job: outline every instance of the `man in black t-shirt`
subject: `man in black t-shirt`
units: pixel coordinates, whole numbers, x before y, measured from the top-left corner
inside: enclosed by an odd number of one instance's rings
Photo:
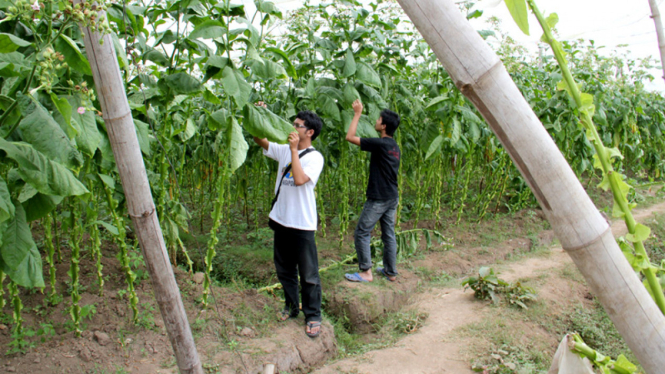
[[[397,273],[396,266],[396,256],[397,246],[395,236],[395,219],[398,202],[398,173],[401,155],[399,146],[393,138],[394,133],[399,125],[400,119],[396,113],[386,109],[382,111],[374,127],[380,134],[380,138],[361,138],[356,136],[357,127],[364,107],[357,99],[353,104],[354,116],[346,135],[346,140],[360,146],[361,150],[371,152],[369,177],[366,195],[367,199],[355,230],[355,245],[360,271],[352,274],[344,274],[346,279],[353,282],[368,282],[373,280],[371,269],[372,265],[370,246],[370,233],[379,220],[381,224],[383,247],[383,268],[377,268],[377,272],[383,275],[390,281],[395,281]]]

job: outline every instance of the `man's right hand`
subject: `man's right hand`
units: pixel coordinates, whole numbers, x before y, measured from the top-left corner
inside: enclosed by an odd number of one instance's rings
[[[360,100],[361,99],[356,99],[353,103],[352,105],[355,115],[361,115],[363,108],[363,106]]]

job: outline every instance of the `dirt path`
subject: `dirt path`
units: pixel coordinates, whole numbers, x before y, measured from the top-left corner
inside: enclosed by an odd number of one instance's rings
[[[452,332],[458,328],[481,320],[493,311],[474,299],[470,291],[465,292],[460,288],[433,288],[417,297],[416,302],[409,308],[428,313],[429,316],[423,328],[411,335],[404,337],[395,346],[335,362],[321,368],[313,373],[325,374],[336,373],[382,373],[429,374],[450,373],[473,374],[468,361],[464,359],[461,350],[467,343],[464,339],[452,339]],[[545,272],[551,272],[573,263],[571,259],[560,247],[555,247],[547,256],[529,258],[505,265],[495,267],[500,271],[502,280],[513,281],[522,278],[534,278]],[[665,212],[665,202],[647,208],[633,211],[636,220],[643,222],[655,213]],[[615,221],[611,226],[616,237],[626,234],[626,227],[623,221]]]

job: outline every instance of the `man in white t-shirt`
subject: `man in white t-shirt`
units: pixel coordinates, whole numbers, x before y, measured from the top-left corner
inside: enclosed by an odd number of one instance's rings
[[[321,330],[321,284],[318,271],[318,257],[315,239],[315,232],[317,228],[317,216],[316,201],[314,189],[324,164],[323,156],[311,147],[311,143],[320,133],[323,121],[312,111],[300,111],[294,121],[295,132],[291,133],[288,138],[289,144],[285,145],[276,144],[265,139],[254,138],[255,142],[263,148],[264,155],[279,162],[273,207],[269,215],[269,225],[274,231],[274,260],[278,278],[283,287],[285,298],[285,308],[280,314],[281,320],[297,317],[299,313],[299,282],[302,294],[302,309],[305,315],[306,327],[306,334],[312,338],[318,336]],[[265,107],[264,103],[260,102],[256,104]]]

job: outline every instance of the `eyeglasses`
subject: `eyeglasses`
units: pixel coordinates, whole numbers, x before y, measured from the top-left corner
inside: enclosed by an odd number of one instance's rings
[[[307,128],[307,126],[305,125],[298,125],[295,123],[293,123],[294,128]]]

